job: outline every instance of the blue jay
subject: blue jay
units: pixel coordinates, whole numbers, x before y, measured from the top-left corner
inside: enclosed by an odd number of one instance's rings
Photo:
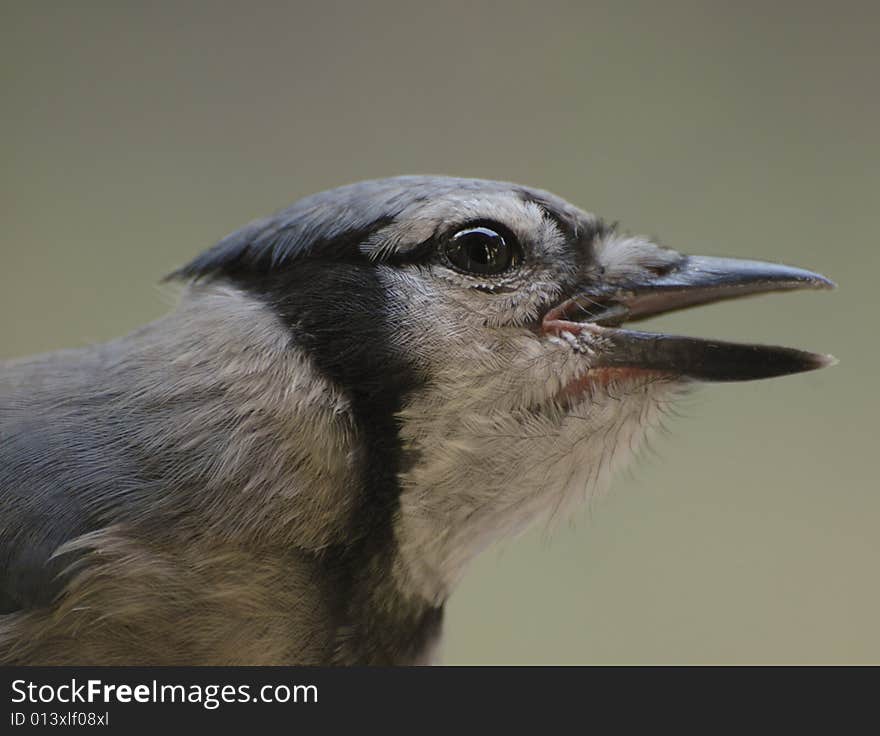
[[[686,255],[622,232],[548,192],[509,183],[428,176],[410,176],[358,183],[314,195],[226,237],[169,277],[184,284],[179,307],[162,319],[110,343],[0,364],[0,663],[9,664],[416,664],[435,660],[445,603],[472,559],[489,544],[603,489],[683,390],[697,382],[762,379],[828,366],[833,358],[788,348],[740,344],[632,330],[628,323],[665,312],[762,292],[831,288],[831,281],[810,271],[762,262]]]

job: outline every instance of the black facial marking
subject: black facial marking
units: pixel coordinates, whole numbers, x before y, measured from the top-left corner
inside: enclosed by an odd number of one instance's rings
[[[396,475],[403,462],[395,415],[403,406],[405,396],[421,381],[416,371],[394,342],[395,325],[390,321],[389,297],[380,281],[377,267],[366,264],[309,260],[284,269],[258,274],[238,274],[231,278],[232,282],[265,301],[288,327],[297,345],[305,349],[323,375],[341,388],[351,401],[355,417],[367,446],[368,465],[366,483],[370,498],[365,501],[362,522],[372,530],[375,523],[388,516],[395,506],[398,493]]]
[[[305,350],[323,376],[329,379],[347,395],[365,452],[361,486],[360,491],[352,536],[345,544],[325,551],[322,557],[327,573],[337,580],[340,597],[334,604],[339,621],[358,622],[368,630],[348,630],[347,652],[360,663],[382,663],[391,653],[372,649],[393,640],[390,633],[411,625],[422,629],[429,607],[401,600],[394,586],[388,584],[394,559],[393,519],[399,506],[400,490],[398,476],[412,460],[403,449],[397,418],[407,396],[422,379],[394,341],[395,326],[391,321],[390,298],[380,280],[380,266],[363,259],[359,262],[308,259],[282,268],[263,272],[239,271],[226,275],[230,281],[266,302],[288,328],[296,344]],[[376,638],[374,628],[388,629],[389,636]],[[387,593],[382,600],[375,600],[376,589]]]

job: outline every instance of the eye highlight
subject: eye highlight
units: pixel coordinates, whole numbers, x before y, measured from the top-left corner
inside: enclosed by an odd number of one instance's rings
[[[492,227],[484,226],[471,226],[458,231],[445,243],[444,254],[450,265],[459,270],[470,274],[483,276],[490,275],[498,275],[517,267],[522,262],[522,249],[510,232],[500,232]]]

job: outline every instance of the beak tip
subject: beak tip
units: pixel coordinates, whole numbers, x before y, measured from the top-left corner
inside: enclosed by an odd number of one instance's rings
[[[823,290],[833,290],[837,288],[837,284],[832,280],[826,277],[816,273],[814,281],[815,288]]]
[[[814,354],[814,360],[815,368],[818,369],[832,367],[838,364],[839,360],[834,355],[828,354]]]

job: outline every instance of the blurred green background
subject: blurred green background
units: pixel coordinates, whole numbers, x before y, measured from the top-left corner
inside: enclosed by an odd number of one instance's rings
[[[610,494],[558,530],[536,529],[483,555],[450,602],[444,660],[448,663],[763,663],[880,662],[880,497],[877,478],[878,220],[880,186],[877,3],[483,3],[479,2],[407,3],[3,3],[0,21],[2,250],[0,358],[109,339],[164,313],[173,298],[156,284],[163,275],[234,228],[317,190],[356,180],[405,173],[438,173],[514,180],[555,191],[581,206],[684,251],[785,261],[825,273],[841,285],[835,293],[797,293],[711,307],[654,322],[654,327],[716,337],[789,344],[838,355],[840,366],[822,372],[751,384],[705,387],[682,403],[682,416]]]

